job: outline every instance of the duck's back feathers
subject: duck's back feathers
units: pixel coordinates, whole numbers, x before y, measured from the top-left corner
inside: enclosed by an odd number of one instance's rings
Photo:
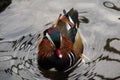
[[[69,33],[69,37],[73,43],[75,42],[76,32],[77,34],[77,29],[74,27],[72,28],[68,31]]]
[[[81,37],[79,32],[76,33],[75,41],[73,46],[73,50],[76,55],[77,58],[81,57],[81,56],[83,52],[83,46],[84,48]]]

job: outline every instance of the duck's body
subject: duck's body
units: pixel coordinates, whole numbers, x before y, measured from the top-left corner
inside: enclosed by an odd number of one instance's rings
[[[72,9],[67,13],[65,13],[63,17],[58,19],[56,23],[52,26],[54,27],[48,28],[50,29],[45,30],[41,36],[39,43],[38,50],[39,50],[38,55],[38,65],[43,68],[46,69],[54,68],[58,70],[65,70],[69,68],[76,63],[79,58],[81,57],[83,49],[82,39],[81,38],[77,28],[79,27],[78,12],[76,10]]]

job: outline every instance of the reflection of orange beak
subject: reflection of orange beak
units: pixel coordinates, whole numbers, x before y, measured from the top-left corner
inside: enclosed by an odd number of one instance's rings
[[[61,59],[63,56],[60,49],[57,49],[56,52],[57,56]]]

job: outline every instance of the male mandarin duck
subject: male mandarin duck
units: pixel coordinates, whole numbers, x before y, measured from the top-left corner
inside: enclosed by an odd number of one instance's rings
[[[79,25],[78,12],[72,8],[71,10],[66,13],[65,9],[64,12],[63,10],[64,14],[61,18],[61,14],[58,19],[53,26],[45,30],[42,34],[39,41],[38,50],[38,65],[42,68],[48,70],[52,68],[55,68],[56,70],[63,71],[68,69],[72,66],[82,57],[83,49],[83,45],[81,37],[79,31],[78,32]]]

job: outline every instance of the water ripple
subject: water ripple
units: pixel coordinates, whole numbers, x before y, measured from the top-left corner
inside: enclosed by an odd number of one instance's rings
[[[108,8],[111,9],[115,10],[120,11],[120,7],[117,7],[114,3],[109,1],[105,1],[104,3],[103,1],[103,5]]]
[[[110,43],[116,40],[120,41],[120,39],[118,38],[111,38],[106,40],[106,46],[105,44],[104,49],[108,51],[113,52],[120,55],[120,50],[117,50],[115,47],[110,45]],[[119,41],[118,44],[115,46],[119,45]],[[120,49],[119,46],[117,47]]]

